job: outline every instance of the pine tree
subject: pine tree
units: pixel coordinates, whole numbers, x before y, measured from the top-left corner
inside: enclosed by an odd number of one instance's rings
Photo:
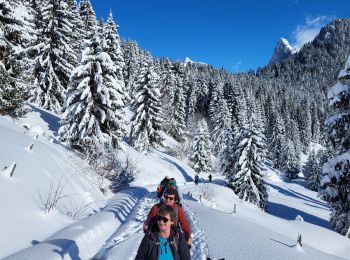
[[[209,107],[209,114],[211,123],[214,124],[216,121],[217,113],[219,107],[220,109],[219,100],[221,100],[224,98],[223,93],[223,85],[222,83],[215,86],[213,87]],[[232,111],[232,109],[228,111]],[[229,107],[228,108],[229,110]]]
[[[176,87],[176,79],[170,60],[166,59],[164,63],[164,67],[165,67],[162,73],[160,80],[160,84],[162,87],[160,88],[162,108],[164,117],[163,128],[165,132],[169,133],[171,127],[173,123],[172,123],[174,119],[173,117],[175,101],[174,98],[176,97],[174,96]]]
[[[28,96],[28,92],[26,89],[25,73],[23,72],[28,61],[25,56],[24,50],[32,39],[32,28],[30,22],[33,18],[31,16],[27,6],[20,1],[14,0],[8,0],[6,1],[0,1],[0,112],[17,116],[24,112],[23,105],[24,101]]]
[[[225,140],[228,130],[231,129],[231,118],[227,105],[226,101],[222,98],[218,103],[217,111],[217,115],[214,118],[215,122],[213,122],[213,130],[212,134],[213,138],[213,148],[214,154],[218,154],[227,140]]]
[[[273,166],[275,169],[282,170],[282,164],[283,144],[284,135],[285,130],[284,129],[283,122],[278,113],[279,112],[275,112],[274,117],[272,129],[272,133],[270,145],[270,149],[271,157],[273,161]]]
[[[122,41],[123,56],[125,63],[123,74],[125,83],[125,87],[127,91],[130,96],[134,96],[135,91],[133,87],[135,86],[134,82],[136,81],[137,77],[137,73],[139,72],[141,63],[141,55],[140,50],[136,42],[134,41],[128,40],[126,41]]]
[[[91,39],[94,35],[98,29],[95,12],[94,11],[92,6],[89,0],[81,0],[80,3],[79,10],[80,8],[80,15],[82,19],[85,39]]]
[[[320,141],[321,136],[320,123],[319,119],[317,115],[317,113],[314,108],[313,120],[312,127],[312,139],[314,143],[319,143]]]
[[[68,19],[71,23],[73,27],[72,30],[71,37],[70,37],[72,49],[75,51],[73,52],[77,54],[81,53],[82,47],[83,49],[84,37],[84,25],[81,17],[79,12],[79,8],[76,2],[76,0],[67,0],[68,8]],[[78,62],[78,60],[75,61]]]
[[[43,15],[43,27],[39,36],[42,41],[36,46],[39,50],[38,56],[34,59],[36,63],[34,73],[35,79],[33,96],[31,101],[49,110],[60,113],[65,99],[66,90],[71,71],[73,70],[77,58],[75,53],[71,46],[72,25],[70,20],[69,10],[66,2],[54,0],[46,0],[42,15]]]
[[[233,171],[227,176],[228,184],[239,197],[240,198],[253,204],[263,209],[265,208],[268,195],[266,191],[266,186],[263,173],[264,169],[263,164],[266,152],[263,134],[259,130],[259,125],[261,122],[259,118],[259,113],[254,114],[251,108],[248,114],[247,123],[242,129],[240,133],[242,137],[237,149],[236,154],[237,161]]]
[[[120,127],[116,118],[118,111],[115,110],[113,91],[115,82],[113,75],[115,69],[112,61],[108,54],[102,51],[100,40],[96,32],[92,41],[87,40],[83,49],[79,66],[73,70],[69,85],[64,115],[63,116],[61,128],[59,129],[60,139],[72,146],[79,146],[89,157],[89,153],[101,147],[117,146],[120,139],[117,131]]]
[[[307,153],[311,142],[312,136],[311,121],[310,104],[307,99],[306,101],[302,103],[302,106],[298,108],[298,112],[299,116],[298,117],[299,121],[300,139],[303,153]]]
[[[349,160],[350,152],[350,133],[348,125],[350,124],[349,101],[350,103],[350,56],[345,64],[345,68],[339,73],[338,81],[328,92],[328,99],[329,97],[331,107],[333,108],[334,114],[327,119],[325,123],[328,128],[330,138],[335,154],[328,162],[324,164],[323,171],[324,176],[321,182],[321,192],[322,196],[327,198],[332,207],[332,213],[330,218],[330,222],[333,228],[338,232],[344,235],[346,234],[350,237],[349,231],[350,225],[350,164]]]
[[[184,142],[183,134],[184,136],[185,124],[185,99],[182,88],[178,87],[175,92],[175,94],[173,106],[172,113],[170,117],[173,120],[171,120],[168,132],[169,136],[170,135],[176,140],[180,142]]]
[[[305,177],[306,177],[309,189],[316,191],[319,189],[322,176],[322,170],[319,164],[319,159],[321,159],[316,156],[316,154],[314,150],[312,150],[306,163],[305,168]]]
[[[208,128],[206,121],[204,119],[200,121],[197,131],[192,144],[191,156],[190,157],[191,163],[191,167],[198,173],[203,173],[208,172],[211,170],[210,145],[209,135]]]
[[[135,83],[136,94],[132,102],[132,106],[135,113],[132,119],[132,123],[130,137],[130,143],[138,150],[145,153],[148,152],[151,147],[155,147],[162,144],[162,139],[160,134],[162,119],[162,112],[159,100],[160,92],[159,94],[158,83],[159,77],[154,71],[152,59],[144,60],[138,79]]]
[[[285,138],[283,142],[283,147],[284,147],[282,155],[282,170],[284,174],[285,177],[291,180],[294,179],[298,178],[298,175],[300,171],[300,160],[298,157],[296,149],[295,151],[295,146],[293,142],[290,138]]]
[[[226,128],[223,134],[224,139],[223,137],[224,142],[221,147],[221,149],[219,153],[219,165],[220,173],[224,176],[228,176],[232,174],[233,174],[235,160],[234,159],[234,143],[233,132],[230,128]]]

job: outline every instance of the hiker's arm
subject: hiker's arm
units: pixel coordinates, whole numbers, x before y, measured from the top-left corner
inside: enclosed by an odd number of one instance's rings
[[[182,234],[180,234],[178,244],[178,251],[180,259],[181,260],[190,260],[191,258],[190,251],[185,239],[184,235]]]
[[[181,226],[186,238],[186,241],[188,241],[191,236],[191,231],[190,227],[188,223],[182,207],[179,207],[179,212],[178,210],[179,217],[179,221],[181,225]]]
[[[136,254],[135,260],[142,260],[147,259],[148,247],[148,240],[146,235],[145,235],[142,240],[140,245],[138,249],[137,256]]]

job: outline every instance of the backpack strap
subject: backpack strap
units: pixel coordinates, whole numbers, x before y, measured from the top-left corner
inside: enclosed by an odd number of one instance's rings
[[[175,210],[176,214],[176,220],[174,221],[174,225],[176,228],[179,224],[179,205],[175,203],[173,209]]]
[[[171,241],[169,241],[169,244],[174,246],[175,251],[178,251],[179,238],[179,234],[178,231]]]

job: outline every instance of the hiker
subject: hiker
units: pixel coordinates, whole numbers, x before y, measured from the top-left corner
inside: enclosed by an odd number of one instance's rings
[[[212,182],[212,176],[211,173],[208,177],[210,182]]]
[[[189,247],[187,246],[184,235],[174,227],[177,219],[176,212],[171,206],[167,205],[162,205],[157,211],[156,220],[157,224],[153,225],[150,231],[146,233],[140,244],[135,260],[153,260],[164,259],[185,260],[189,260],[191,259]]]
[[[170,187],[165,191],[164,198],[164,200],[159,203],[155,204],[151,209],[143,226],[144,232],[147,232],[152,225],[154,218],[157,214],[157,211],[161,206],[166,205],[170,206],[175,210],[177,217],[175,221],[175,227],[177,227],[179,223],[180,224],[185,236],[188,245],[191,246],[192,242],[191,234],[191,230],[185,215],[182,207],[177,204],[176,205],[175,199],[176,195],[176,191],[174,188]]]
[[[165,177],[160,183],[157,188],[157,197],[162,201],[165,199],[163,198],[164,192],[165,190],[170,187],[174,188],[176,190],[176,194],[175,201],[177,204],[181,206],[182,196],[182,195],[176,182],[175,178],[169,178],[169,176],[165,176]]]
[[[197,173],[195,176],[195,185],[198,185],[199,181],[199,177]]]

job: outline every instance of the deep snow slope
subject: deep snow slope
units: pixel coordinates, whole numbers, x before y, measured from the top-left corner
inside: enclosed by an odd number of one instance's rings
[[[80,216],[84,216],[105,203],[106,198],[98,188],[98,179],[79,157],[55,141],[54,135],[57,130],[59,118],[45,111],[36,109],[17,122],[8,117],[0,117],[0,211],[0,258],[31,245],[36,240],[41,240],[75,220],[67,216],[68,211],[72,213],[86,205],[86,207]],[[51,184],[54,191],[59,185],[62,189],[61,195],[65,197],[58,201],[57,208],[48,213],[44,212],[43,207],[49,193]],[[9,176],[10,166],[17,163],[13,177]],[[33,143],[32,151],[27,147]]]

